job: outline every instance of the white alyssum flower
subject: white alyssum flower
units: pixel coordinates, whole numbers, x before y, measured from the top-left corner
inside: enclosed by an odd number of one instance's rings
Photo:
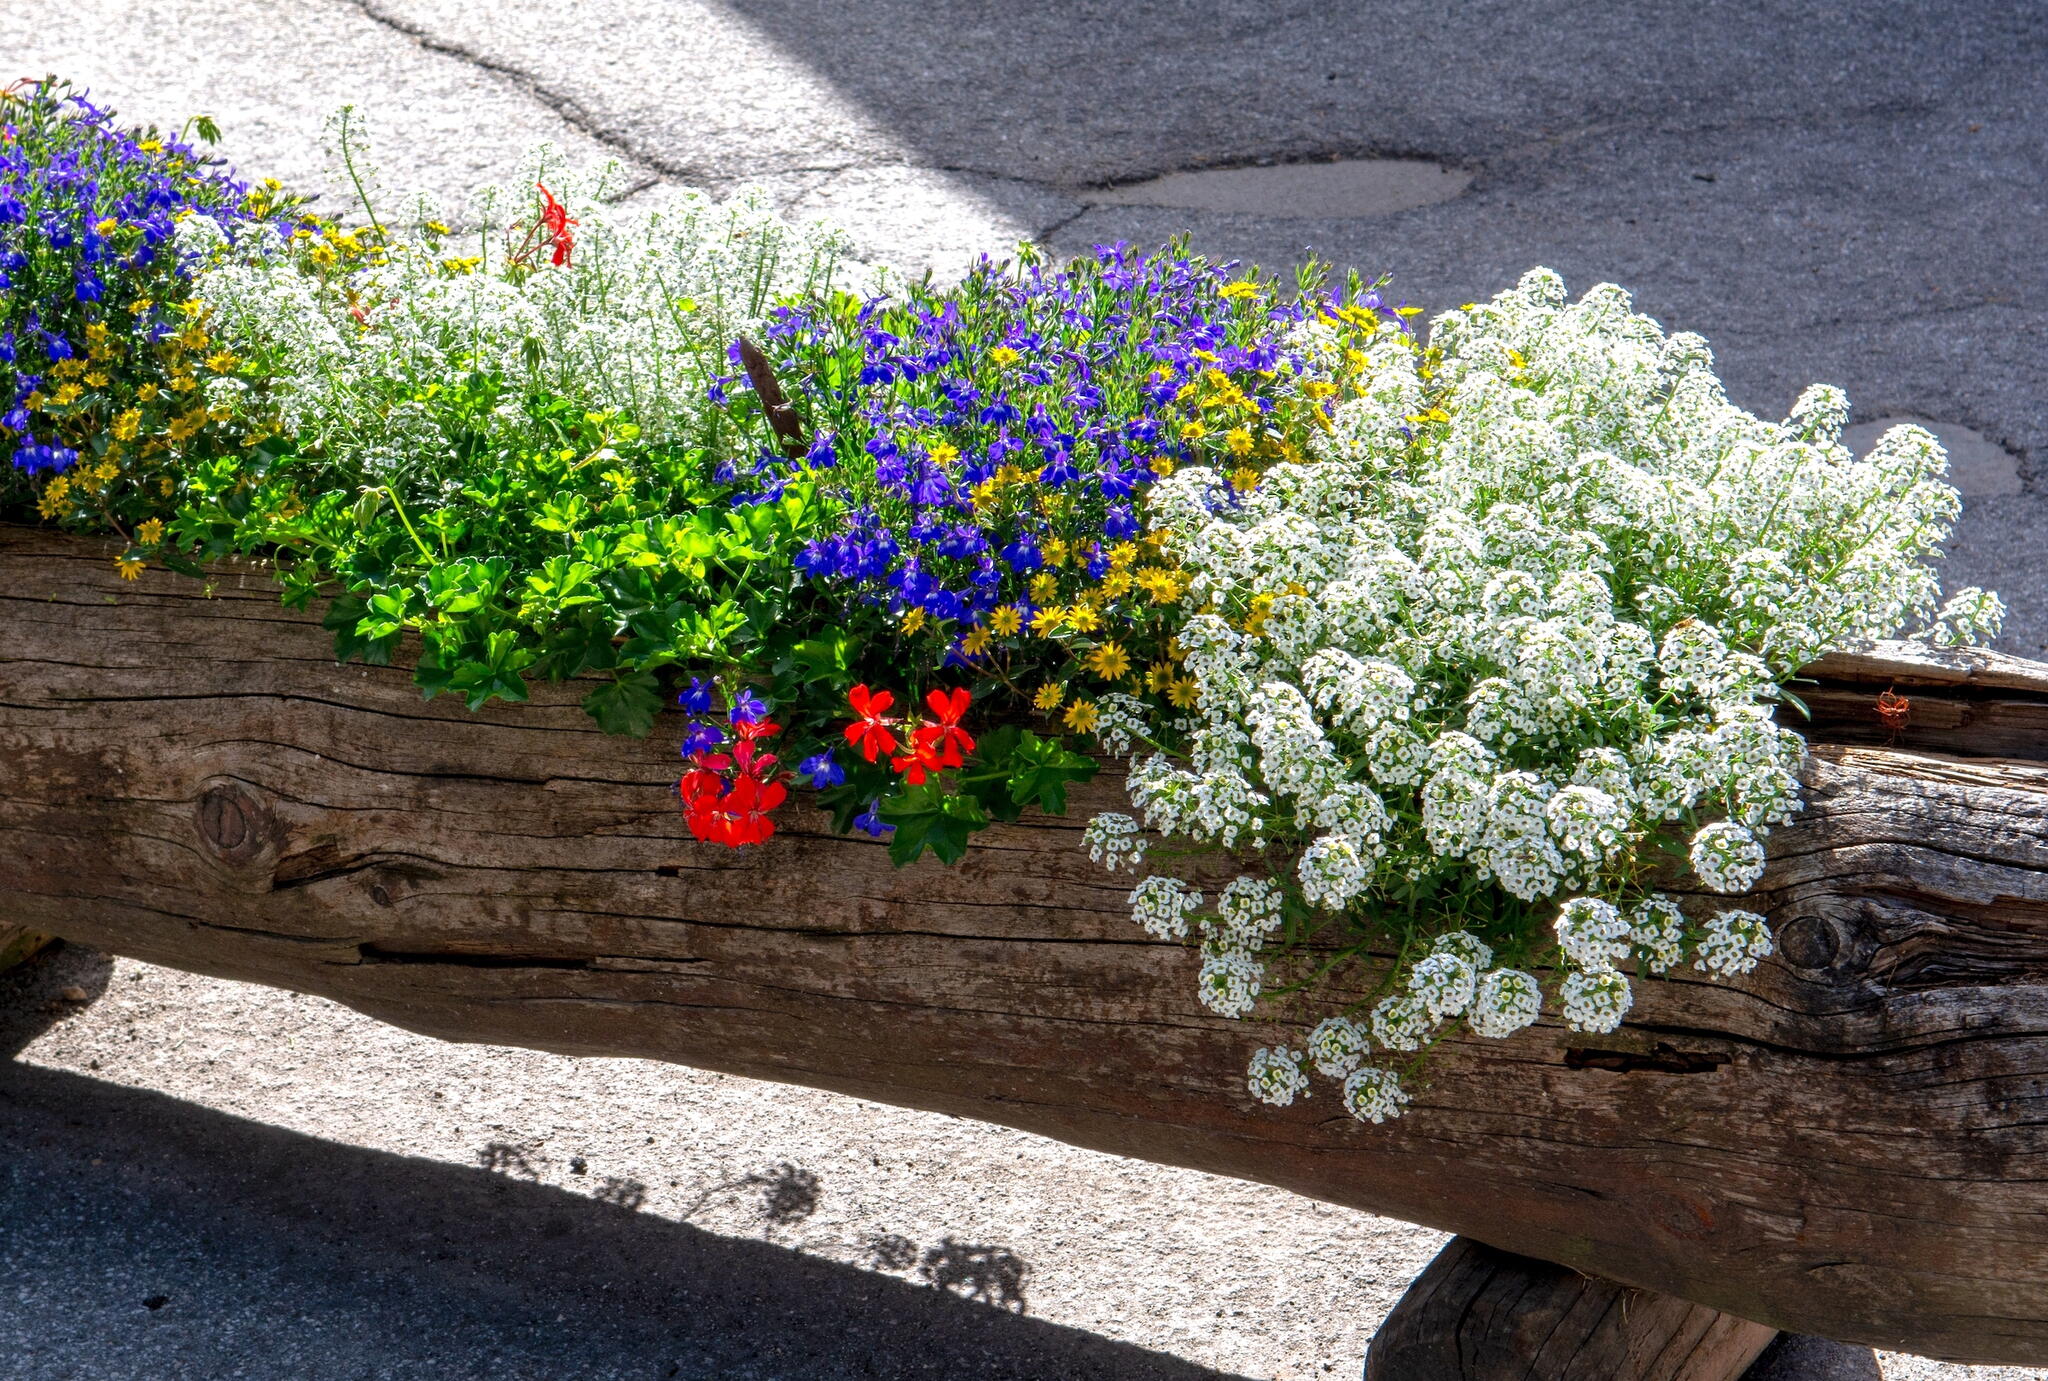
[[[1477,976],[1474,966],[1464,958],[1452,952],[1431,953],[1417,962],[1409,972],[1408,984],[1410,992],[1433,1020],[1439,1021],[1463,1015],[1472,1003]]]
[[[1567,1025],[1575,1030],[1597,1033],[1611,1032],[1618,1027],[1632,1003],[1632,989],[1626,976],[1613,969],[1575,970],[1566,975],[1560,990],[1563,1013]]]
[[[1202,905],[1202,894],[1178,878],[1168,875],[1151,875],[1140,880],[1128,897],[1134,920],[1149,933],[1161,939],[1184,938],[1188,932],[1188,916]]]
[[[1541,989],[1535,977],[1523,971],[1503,968],[1483,972],[1476,982],[1474,999],[1467,1016],[1467,1024],[1475,1034],[1490,1038],[1504,1038],[1532,1024],[1538,1017],[1541,1006]]]
[[[1233,937],[1234,947],[1254,950],[1281,926],[1283,895],[1279,887],[1268,879],[1241,876],[1226,885],[1218,901],[1219,923],[1226,934]]]
[[[1125,869],[1135,869],[1142,864],[1146,850],[1146,841],[1136,820],[1128,815],[1114,812],[1102,812],[1093,817],[1083,831],[1084,842],[1092,861],[1112,873]]]
[[[1436,1022],[1422,1001],[1409,993],[1383,998],[1372,1010],[1370,1024],[1374,1039],[1388,1050],[1411,1051],[1420,1049],[1434,1029]]]
[[[1661,894],[1655,894],[1636,903],[1627,913],[1629,941],[1640,961],[1649,972],[1656,974],[1667,972],[1682,961],[1685,936],[1685,917],[1673,900]]]
[[[229,253],[209,254],[193,285],[221,345],[270,364],[285,430],[403,493],[417,477],[452,470],[494,433],[530,425],[517,404],[523,389],[541,388],[638,427],[646,440],[694,440],[705,423],[711,377],[729,370],[724,352],[738,334],[759,334],[779,298],[808,291],[861,290],[868,280],[844,236],[826,227],[786,223],[761,190],[745,190],[721,203],[689,190],[629,209],[613,204],[628,175],[616,161],[572,172],[551,147],[531,151],[513,190],[481,189],[469,215],[442,213],[427,204],[374,206],[388,234],[383,244],[347,271],[320,277],[253,237]],[[505,227],[537,220],[543,181],[579,223],[568,263],[518,256]],[[495,410],[459,414],[422,407],[418,399],[470,386],[475,379],[499,380],[505,399]],[[445,236],[430,227],[437,219],[488,226],[488,231]]]
[[[1938,645],[1967,646],[1995,641],[2002,628],[2007,606],[1997,594],[1969,586],[1944,603],[1935,623],[1933,638]]]
[[[1729,894],[1747,892],[1762,875],[1765,866],[1764,847],[1750,830],[1732,822],[1718,822],[1704,826],[1694,835],[1689,852],[1690,861],[1699,878],[1715,891]]]
[[[1131,752],[1134,742],[1150,737],[1149,718],[1142,703],[1134,697],[1121,692],[1111,692],[1097,699],[1098,718],[1092,734],[1111,756],[1122,756]]]
[[[1491,947],[1470,932],[1461,930],[1448,932],[1433,938],[1430,948],[1430,955],[1449,955],[1461,960],[1476,972],[1484,969],[1493,961],[1494,953]]]
[[[1307,1040],[1307,1055],[1318,1071],[1331,1078],[1342,1078],[1358,1066],[1368,1047],[1367,1032],[1348,1017],[1333,1016],[1318,1023]]]
[[[1310,1082],[1303,1068],[1303,1055],[1286,1047],[1263,1047],[1254,1052],[1248,1070],[1248,1083],[1251,1094],[1260,1101],[1276,1106],[1290,1106],[1297,1096],[1306,1096]]]
[[[1377,1124],[1401,1115],[1411,1100],[1393,1071],[1368,1066],[1354,1070],[1344,1081],[1342,1094],[1345,1107],[1357,1119]]]
[[[1147,491],[1145,522],[1189,586],[1179,653],[1200,694],[1192,711],[1169,718],[1128,779],[1136,813],[1151,830],[1221,849],[1265,846],[1284,884],[1361,958],[1391,938],[1380,917],[1471,907],[1475,931],[1553,914],[1565,964],[1554,995],[1569,1026],[1611,1031],[1632,1002],[1625,963],[1664,973],[1692,955],[1709,974],[1743,973],[1770,950],[1765,922],[1748,911],[1693,922],[1666,896],[1641,897],[1639,848],[1680,821],[1694,827],[1692,867],[1711,889],[1739,894],[1760,880],[1766,833],[1799,810],[1804,741],[1772,718],[1782,685],[1818,653],[1853,640],[1905,634],[1962,642],[1989,636],[2002,612],[1994,595],[1965,590],[1944,603],[1932,567],[1959,509],[1938,442],[1921,427],[1895,427],[1862,459],[1840,445],[1846,402],[1837,389],[1810,389],[1782,423],[1757,418],[1730,403],[1697,336],[1668,336],[1609,284],[1570,302],[1557,275],[1536,269],[1511,291],[1436,320],[1426,377],[1415,338],[1385,317],[1315,316],[1292,339],[1314,379],[1342,388],[1327,429],[1241,492],[1203,464],[1185,464]],[[1535,973],[1501,966],[1469,930],[1474,949],[1442,944],[1411,960],[1361,1026],[1385,1049],[1419,1050],[1440,1022],[1461,1018],[1475,1035],[1504,1037],[1536,1020],[1545,996]],[[1204,925],[1204,996],[1248,1011],[1266,938],[1225,916]],[[1344,1076],[1384,1118],[1405,1102],[1388,1072],[1351,1067]],[[1543,958],[1543,935],[1520,933],[1507,952]]]
[[[1774,942],[1765,917],[1755,912],[1731,909],[1719,912],[1709,919],[1696,944],[1696,968],[1716,978],[1750,972],[1760,960],[1774,953]]]
[[[1198,994],[1203,1004],[1218,1015],[1229,1018],[1240,1018],[1250,1011],[1260,993],[1263,971],[1256,961],[1249,956],[1238,952],[1226,952],[1204,957],[1198,980]]]
[[[1554,924],[1554,931],[1560,947],[1569,961],[1582,968],[1593,970],[1611,967],[1629,953],[1630,928],[1613,904],[1600,898],[1578,897],[1564,903]]]

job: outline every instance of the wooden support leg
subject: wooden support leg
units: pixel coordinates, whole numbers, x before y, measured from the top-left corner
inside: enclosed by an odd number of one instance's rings
[[[1414,1282],[1389,1315],[1369,1347],[1365,1381],[1678,1381],[1734,1381],[1776,1337],[1777,1330],[1685,1301],[1583,1275],[1569,1268],[1500,1251],[1462,1237],[1453,1239]]]

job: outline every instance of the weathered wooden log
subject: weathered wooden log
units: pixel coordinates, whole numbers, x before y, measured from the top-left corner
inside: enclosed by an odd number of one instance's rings
[[[1461,1238],[1454,1238],[1416,1279],[1376,1332],[1369,1348],[1364,1381],[1602,1381],[1736,1381],[1777,1335],[1778,1330],[1686,1301],[1622,1285]]]
[[[120,954],[322,994],[436,1037],[675,1061],[1001,1122],[1104,1150],[1248,1178],[1463,1233],[1498,1247],[1791,1330],[1983,1362],[2048,1362],[2048,668],[1988,654],[1840,657],[1819,668],[1808,811],[1777,835],[1760,898],[1778,932],[1780,956],[1737,983],[1686,973],[1641,984],[1628,1026],[1597,1039],[1543,1024],[1507,1042],[1449,1040],[1407,1119],[1378,1129],[1354,1122],[1323,1093],[1280,1112],[1250,1102],[1244,1061],[1275,1032],[1212,1018],[1194,1000],[1194,956],[1130,925],[1120,884],[1092,868],[1075,844],[1088,811],[1121,802],[1109,774],[1078,794],[1073,815],[992,829],[961,866],[894,869],[874,842],[833,837],[799,809],[770,846],[736,853],[690,841],[672,805],[673,747],[598,734],[567,685],[472,716],[451,700],[422,703],[403,670],[336,665],[314,616],[286,611],[255,567],[224,568],[209,586],[155,571],[124,584],[100,543],[0,528],[0,915]],[[1891,686],[1914,701],[1902,732],[1874,717],[1874,695]]]

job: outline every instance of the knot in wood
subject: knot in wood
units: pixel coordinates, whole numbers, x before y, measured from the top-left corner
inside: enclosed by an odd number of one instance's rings
[[[1788,965],[1810,979],[1850,981],[1867,972],[1877,946],[1863,917],[1854,913],[1845,915],[1808,912],[1794,917],[1783,926],[1776,937],[1779,954]]]
[[[1841,943],[1835,927],[1822,917],[1809,914],[1796,917],[1786,924],[1778,938],[1779,949],[1787,962],[1798,968],[1810,970],[1823,970],[1832,965],[1840,951]]]
[[[260,800],[240,784],[228,783],[208,787],[199,797],[195,810],[196,827],[202,840],[216,856],[230,863],[245,864],[257,858],[269,843],[273,823],[269,813]]]

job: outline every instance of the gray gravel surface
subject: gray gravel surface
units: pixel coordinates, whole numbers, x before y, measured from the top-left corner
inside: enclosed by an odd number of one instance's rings
[[[1814,378],[1846,386],[1860,421],[1903,416],[1969,428],[1999,449],[1951,547],[1951,582],[1995,585],[2013,604],[2007,649],[2048,651],[2048,235],[2048,12],[2033,4],[1528,4],[972,3],[571,0],[522,7],[437,0],[0,0],[13,67],[70,74],[137,119],[216,114],[244,170],[333,190],[319,132],[343,101],[368,108],[388,187],[425,189],[452,204],[544,139],[576,158],[621,157],[643,197],[676,185],[762,183],[790,212],[835,218],[873,255],[946,272],[1028,235],[1064,250],[1189,230],[1201,251],[1287,265],[1310,246],[1432,309],[1494,292],[1540,261],[1578,287],[1618,280],[1669,327],[1707,334],[1737,402],[1775,416]],[[0,1087],[0,1373],[33,1377],[742,1376],[1350,1374],[1376,1321],[1441,1239],[1433,1233],[1230,1182],[1097,1156],[1001,1129],[680,1069],[423,1042],[315,1000],[69,952],[0,985],[1,1050]],[[2048,1376],[1954,1367],[1797,1340],[1758,1369],[1776,1381]],[[1208,183],[1176,173],[1380,158],[1425,161],[1449,175],[1289,169]],[[110,991],[84,1006],[54,1001],[59,973]]]

